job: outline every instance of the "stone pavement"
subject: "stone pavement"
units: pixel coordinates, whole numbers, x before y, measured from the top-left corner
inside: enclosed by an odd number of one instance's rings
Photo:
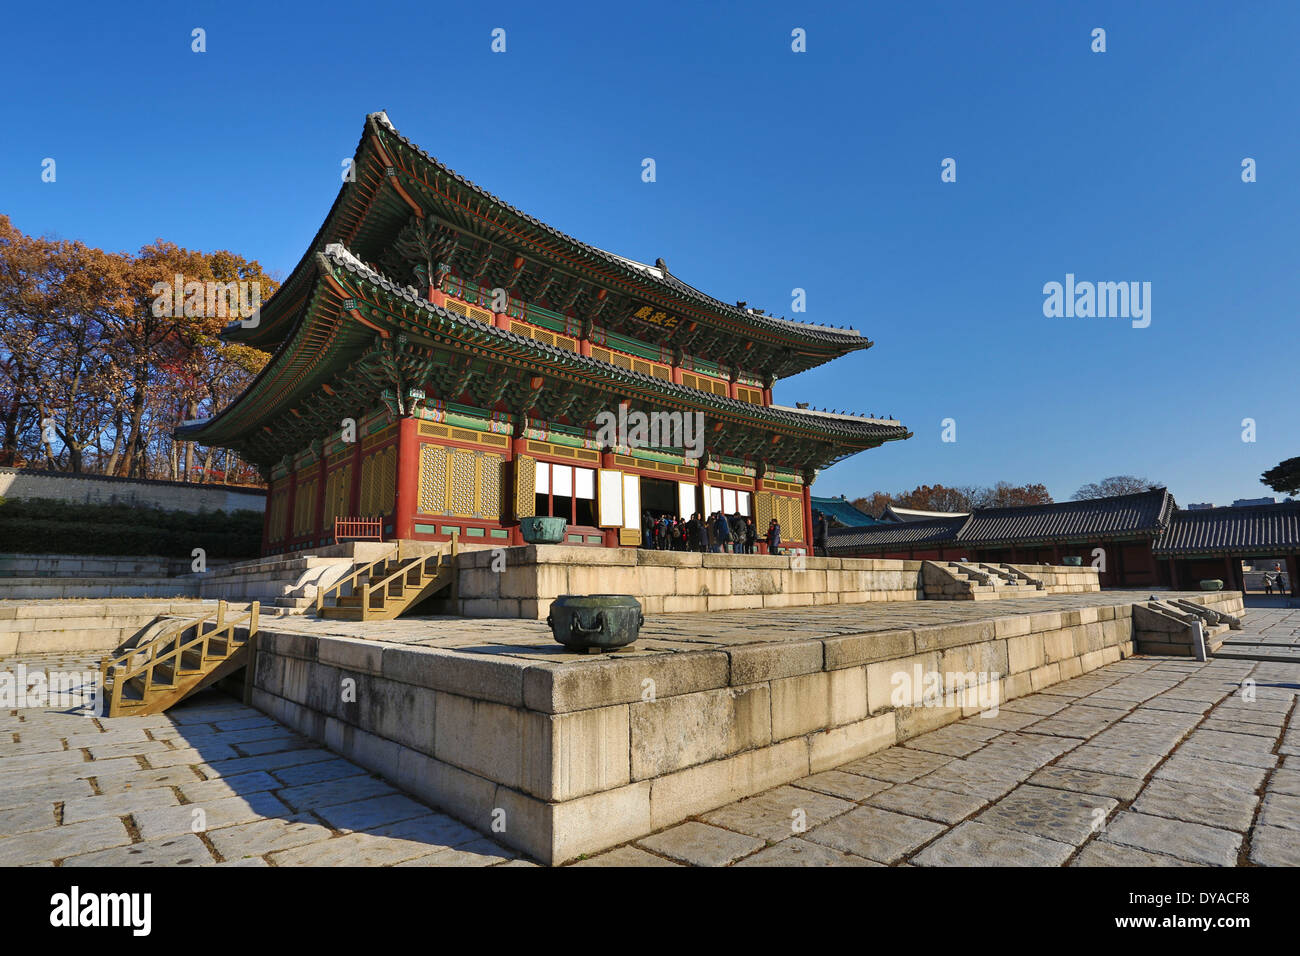
[[[1244,630],[1230,632],[1224,636],[1224,647],[1215,655],[1222,658],[1287,661],[1300,662],[1300,607],[1290,607],[1294,602],[1287,599],[1247,598]]]
[[[530,865],[474,830],[406,796],[376,777],[219,691],[207,691],[159,716],[106,719],[42,708],[0,711],[0,866],[353,865],[451,866]],[[97,670],[98,659],[51,657],[0,660],[0,669]]]
[[[1300,663],[1218,659],[1203,664],[1183,658],[1138,656],[1001,705],[997,717],[973,717],[829,771],[757,795],[572,865],[1076,865],[1300,865],[1300,722],[1295,715]],[[157,717],[96,719],[43,709],[0,711],[0,865],[527,865],[515,853],[395,790],[380,779],[222,694],[212,691]],[[1300,626],[1285,609],[1254,609],[1240,635],[1276,638]],[[96,661],[28,658],[27,667],[85,668]],[[0,671],[19,662],[0,659]]]
[[[1295,716],[1300,664],[1137,656],[1001,705],[997,717],[973,717],[839,767],[768,791],[572,865],[845,866],[907,865],[1164,866],[1300,865],[1300,721]],[[1253,609],[1242,637],[1278,639],[1300,636],[1300,617],[1295,611]]]
[[[992,620],[998,618],[1125,605],[1148,600],[1152,591],[1109,591],[1062,594],[1043,593],[994,601],[905,601],[663,614],[648,618],[635,644],[616,653],[621,658],[782,641],[792,642]],[[448,616],[408,616],[390,621],[352,622],[295,615],[264,622],[263,631],[335,636],[555,662],[597,659],[572,652],[556,643],[545,621],[505,618],[471,618]],[[1159,597],[1201,599],[1203,591],[1161,591]]]

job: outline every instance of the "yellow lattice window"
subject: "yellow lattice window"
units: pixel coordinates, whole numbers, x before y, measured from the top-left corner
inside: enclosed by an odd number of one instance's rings
[[[447,511],[452,514],[467,517],[473,516],[475,509],[475,453],[465,449],[451,449],[451,481],[447,501]]]
[[[301,482],[296,489],[293,527],[295,536],[306,534],[314,530],[316,503],[317,499],[318,479],[314,478],[307,481]]]
[[[532,457],[520,455],[515,460],[514,514],[515,518],[535,516],[536,471],[537,461]]]
[[[773,515],[773,495],[766,491],[758,491],[755,496],[755,512],[756,528],[759,534],[765,535]]]
[[[480,500],[479,511],[483,518],[497,519],[501,517],[500,497],[501,475],[504,459],[499,455],[487,453],[482,455],[480,462]]]
[[[374,494],[377,513],[386,514],[393,512],[395,507],[396,479],[396,460],[397,452],[395,446],[390,446],[383,454]]]
[[[285,538],[285,526],[287,495],[286,491],[279,491],[273,495],[269,513],[268,542],[277,542]]]
[[[378,455],[372,454],[363,459],[361,467],[361,476],[359,494],[359,516],[371,516],[378,513],[374,508],[375,466]]]
[[[349,517],[352,467],[350,462],[331,472],[327,480],[325,490],[325,508],[324,523],[326,528],[332,528],[337,517]]]
[[[440,446],[426,443],[421,445],[421,452],[417,512],[424,514],[440,514],[444,512],[446,499],[446,462],[447,450]]]

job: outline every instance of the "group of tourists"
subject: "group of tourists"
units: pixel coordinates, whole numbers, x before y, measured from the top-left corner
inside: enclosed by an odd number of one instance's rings
[[[758,535],[752,518],[736,513],[729,515],[721,511],[714,512],[706,518],[699,512],[687,519],[664,513],[656,517],[646,510],[643,514],[642,535],[642,547],[655,550],[690,551],[705,553],[757,554]],[[766,536],[769,553],[780,554],[780,525],[774,518],[770,523]]]
[[[1273,570],[1275,574],[1267,572],[1263,575],[1263,585],[1266,595],[1271,595],[1275,586],[1279,594],[1286,594],[1286,579],[1284,573],[1279,565],[1275,565]]]

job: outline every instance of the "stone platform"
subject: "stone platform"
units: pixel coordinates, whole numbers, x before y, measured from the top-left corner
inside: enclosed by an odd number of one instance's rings
[[[1295,710],[1300,663],[1136,656],[1007,703],[996,718],[970,717],[876,753],[733,802],[579,861],[579,866],[1115,866],[1300,865],[1300,727]],[[528,865],[513,851],[403,794],[354,764],[217,691],[209,691],[158,716],[94,720],[46,707],[0,712],[0,865],[451,866]],[[1300,610],[1251,608],[1239,637],[1273,645],[1300,636]],[[0,673],[17,667],[94,670],[97,660],[43,656],[0,659]],[[195,810],[204,811],[204,826],[195,833]]]
[[[991,602],[886,602],[818,607],[652,615],[634,648],[601,657],[573,654],[556,644],[538,621],[431,618],[360,624],[292,618],[269,622],[258,636],[253,705],[496,839],[546,862],[557,863],[614,846],[761,791],[829,769],[1127,657],[1133,649],[1132,605],[1150,593],[1110,591],[1015,598]],[[1162,592],[1212,606],[1241,601],[1236,593]]]

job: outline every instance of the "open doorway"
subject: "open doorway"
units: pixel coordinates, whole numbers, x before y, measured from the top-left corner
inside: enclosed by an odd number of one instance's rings
[[[677,482],[655,478],[642,477],[640,481],[641,489],[641,505],[644,512],[648,512],[655,519],[665,516],[674,517],[678,516],[678,499]]]

